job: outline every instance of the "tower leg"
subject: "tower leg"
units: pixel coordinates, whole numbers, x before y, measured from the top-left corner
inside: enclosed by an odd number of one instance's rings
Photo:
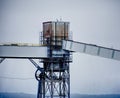
[[[38,87],[37,98],[42,98],[41,95],[41,81],[42,80],[38,81]]]
[[[68,66],[68,80],[67,78],[68,82],[68,98],[70,98],[70,74],[69,70],[70,71]]]

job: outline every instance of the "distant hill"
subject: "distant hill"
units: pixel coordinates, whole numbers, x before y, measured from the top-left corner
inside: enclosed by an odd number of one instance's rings
[[[0,93],[0,98],[36,98],[36,96],[31,94],[18,93]]]
[[[71,98],[120,98],[120,94],[116,94],[104,95],[90,95],[76,94],[71,94]],[[0,93],[0,98],[37,98],[36,95],[29,94],[19,93]]]
[[[112,94],[100,95],[93,95],[81,94],[71,94],[71,98],[120,98],[120,94]]]

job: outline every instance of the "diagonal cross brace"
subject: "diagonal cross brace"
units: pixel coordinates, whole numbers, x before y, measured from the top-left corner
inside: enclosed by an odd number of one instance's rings
[[[0,58],[0,63],[2,63],[5,59],[6,58]]]
[[[33,59],[29,59],[32,64],[39,70],[42,72],[40,73],[44,72],[44,69],[39,66]]]

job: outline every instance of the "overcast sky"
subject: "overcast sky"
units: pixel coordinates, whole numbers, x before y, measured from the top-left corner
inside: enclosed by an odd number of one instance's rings
[[[8,42],[12,43],[16,42],[17,43],[39,43],[39,32],[42,31],[42,22],[49,21],[54,21],[59,20],[61,17],[63,21],[70,21],[70,29],[73,33],[73,40],[88,43],[100,45],[106,47],[120,49],[120,0],[0,0],[0,43],[4,43]],[[80,53],[73,53],[73,63],[70,64],[71,86],[71,93],[92,94],[120,94],[120,61],[113,60],[99,57],[95,56],[92,56]],[[34,73],[36,69],[28,60],[12,59],[7,59],[0,64],[0,77],[8,77],[29,78],[34,78]],[[32,93],[37,94],[37,82],[35,79],[23,80],[0,78],[0,92],[17,92]]]

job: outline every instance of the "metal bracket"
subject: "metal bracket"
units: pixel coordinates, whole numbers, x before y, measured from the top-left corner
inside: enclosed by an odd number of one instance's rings
[[[5,59],[6,58],[0,58],[0,63],[2,63]]]
[[[44,69],[39,66],[33,59],[29,59],[32,64],[39,70],[42,72],[40,73],[44,72]]]

